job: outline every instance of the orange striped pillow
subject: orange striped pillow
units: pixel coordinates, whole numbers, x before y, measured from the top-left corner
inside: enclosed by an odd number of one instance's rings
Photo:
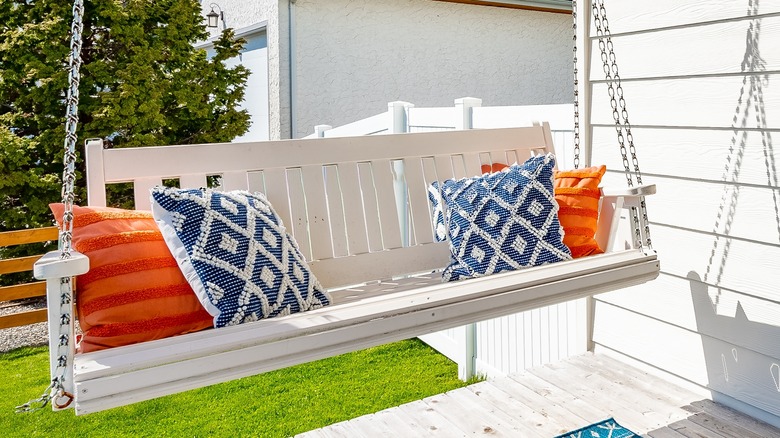
[[[603,165],[581,169],[564,171],[556,171],[554,178],[554,193],[559,206],[558,216],[565,233],[563,242],[571,251],[574,258],[603,253],[594,239],[597,226],[600,191],[598,187],[606,170],[606,166]]]
[[[73,248],[90,258],[90,272],[76,278],[76,304],[79,322],[83,335],[78,350],[85,352],[163,338],[213,327],[213,317],[205,311],[178,267],[166,244],[150,212],[125,210],[101,207],[74,207]],[[63,204],[50,204],[55,217],[60,223],[64,210]]]

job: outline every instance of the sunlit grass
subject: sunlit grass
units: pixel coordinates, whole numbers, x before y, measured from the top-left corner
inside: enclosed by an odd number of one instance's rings
[[[356,352],[255,376],[76,418],[72,410],[54,413],[49,408],[35,413],[15,414],[14,407],[40,395],[48,383],[48,359],[46,347],[22,348],[0,355],[0,391],[4,396],[0,405],[0,420],[4,436],[114,437],[165,436],[230,436],[285,437],[457,388],[466,385],[457,378],[457,366],[418,340],[409,340]]]

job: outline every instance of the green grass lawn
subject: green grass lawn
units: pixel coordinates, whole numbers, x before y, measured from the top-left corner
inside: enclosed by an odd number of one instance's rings
[[[285,437],[464,386],[458,378],[456,365],[417,339],[377,347],[255,376],[80,417],[75,416],[73,410],[53,413],[49,408],[34,413],[14,414],[14,407],[39,396],[48,383],[48,359],[46,347],[24,348],[0,354],[0,421],[2,438],[14,436],[99,437],[113,437],[166,436]]]

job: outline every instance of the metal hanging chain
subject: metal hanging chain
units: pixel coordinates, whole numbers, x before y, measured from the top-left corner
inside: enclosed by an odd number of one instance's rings
[[[573,45],[573,62],[574,84],[574,165],[574,169],[578,169],[580,162],[580,126],[579,103],[579,93],[577,43],[577,4],[576,0],[572,0],[572,11]]]
[[[77,137],[76,133],[78,121],[79,88],[83,24],[83,0],[74,0],[70,51],[66,117],[64,151],[64,165],[62,187],[62,201],[65,207],[59,239],[61,255],[62,258],[69,258],[72,240],[73,220],[73,205],[75,197],[75,185],[76,147]]]
[[[630,124],[617,64],[606,12],[603,0],[592,0],[592,7],[594,25],[598,38],[598,42],[611,104],[621,155],[623,160],[625,176],[629,187],[634,186],[632,175],[636,178],[637,184],[642,185],[642,179]],[[644,243],[648,248],[652,248],[645,198],[641,196],[639,208],[631,207],[631,214],[635,232],[635,242],[639,247],[643,245],[640,227],[639,215],[641,214],[644,222]],[[628,153],[632,155],[629,163]],[[633,164],[633,175],[630,165]],[[625,147],[628,142],[628,149]]]
[[[74,0],[69,63],[69,80],[68,84],[64,150],[62,192],[62,201],[65,207],[59,234],[59,248],[63,259],[70,258],[73,224],[73,205],[75,197],[76,133],[78,121],[79,86],[83,24],[83,0]],[[63,333],[59,338],[56,367],[50,384],[40,397],[15,408],[17,412],[32,412],[43,408],[51,402],[60,410],[69,406],[75,397],[64,390],[64,382],[67,374],[68,358],[71,340],[67,334],[70,330],[73,293],[71,278],[67,277],[60,280],[60,324],[67,329],[59,331]],[[47,303],[51,306],[56,303]]]

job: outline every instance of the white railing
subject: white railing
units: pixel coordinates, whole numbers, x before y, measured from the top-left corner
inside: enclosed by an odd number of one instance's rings
[[[586,306],[584,299],[534,310],[426,335],[419,338],[457,363],[460,377],[465,380],[476,373],[492,376],[518,372],[530,367],[551,362],[587,351]],[[314,134],[307,137],[336,137],[370,135],[393,133],[528,126],[535,122],[546,122],[550,123],[559,168],[573,167],[573,104],[483,107],[481,99],[467,97],[455,100],[452,107],[430,108],[416,108],[412,103],[399,101],[388,103],[388,111],[368,118],[335,128],[328,125],[316,125]],[[397,177],[395,182],[399,211],[404,211],[406,191],[402,163],[395,163]],[[403,225],[408,220],[402,212],[400,220]]]

